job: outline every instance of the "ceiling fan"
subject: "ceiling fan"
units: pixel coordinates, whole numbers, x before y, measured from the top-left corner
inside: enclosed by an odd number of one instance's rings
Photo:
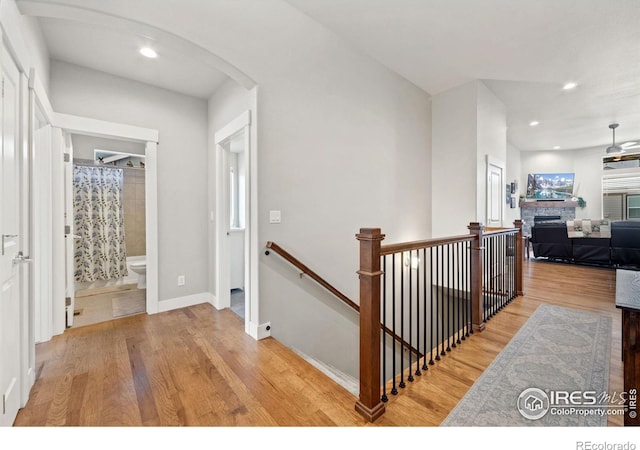
[[[613,123],[608,126],[612,130],[613,136],[613,140],[612,145],[606,148],[606,153],[610,155],[618,155],[624,153],[626,150],[631,149],[640,148],[640,144],[636,142],[627,142],[620,145],[616,145],[615,140],[615,129],[620,125],[616,123]]]

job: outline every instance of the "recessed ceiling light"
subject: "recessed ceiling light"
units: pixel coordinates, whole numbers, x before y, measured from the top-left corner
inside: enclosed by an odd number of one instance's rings
[[[144,56],[148,58],[155,58],[158,56],[157,55],[156,51],[148,47],[144,47],[140,49],[140,53]]]
[[[533,127],[534,126],[540,125],[539,124],[539,122],[537,121],[532,121],[528,124]]]
[[[569,90],[574,89],[577,85],[577,83],[573,82],[567,82],[563,87],[564,90]]]
[[[554,146],[553,149],[556,150],[560,149],[562,147],[558,146]]]

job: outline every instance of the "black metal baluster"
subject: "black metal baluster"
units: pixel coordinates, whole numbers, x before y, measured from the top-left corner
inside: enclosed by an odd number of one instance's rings
[[[434,365],[433,349],[434,349],[433,343],[434,331],[434,304],[433,299],[434,295],[433,290],[434,266],[434,262],[433,247],[430,247],[429,251],[430,255],[430,266],[429,289],[430,317],[429,340],[430,358],[429,365]]]
[[[423,344],[424,352],[422,370],[424,371],[428,370],[427,359],[427,333],[430,328],[427,325],[427,293],[426,258],[426,247],[423,250],[423,300],[424,300],[423,307]]]
[[[497,282],[498,277],[497,270],[499,266],[497,262],[497,240],[495,237],[491,239],[492,245],[492,251],[490,257],[490,261],[494,270],[492,274],[493,287],[491,291],[492,293],[492,298],[491,317],[495,316],[495,310],[497,303],[497,297],[496,293],[498,289]]]
[[[456,344],[461,344],[462,323],[461,302],[461,277],[462,265],[461,250],[463,246],[461,242],[457,242],[456,245],[456,272],[457,278],[456,287],[457,299],[456,303],[458,312],[456,318],[457,337]]]
[[[523,262],[518,259],[517,249],[518,241],[518,235],[513,233],[512,238],[514,251],[512,268],[511,281],[511,297],[513,300],[516,296],[516,277],[518,264],[522,264],[520,263]]]
[[[416,357],[416,365],[415,376],[421,376],[420,365],[420,299],[420,272],[419,270],[421,261],[419,255],[419,250],[416,250],[416,269],[415,267],[416,275],[416,335],[415,333],[416,343],[416,348],[417,352]]]
[[[414,379],[412,372],[412,349],[413,345],[412,338],[413,338],[412,331],[412,316],[413,286],[413,269],[412,252],[410,249],[408,259],[408,263],[407,267],[409,271],[409,312],[409,354],[408,371],[408,375],[407,380],[413,383]]]
[[[484,262],[483,267],[483,284],[482,289],[483,315],[485,322],[487,319],[487,307],[489,303],[488,299],[486,294],[488,285],[488,275],[490,268],[487,262],[487,254],[489,253],[488,249],[489,243],[487,238],[483,236],[483,241],[482,258]]]
[[[445,346],[445,310],[444,306],[445,292],[444,280],[445,274],[444,251],[445,249],[443,245],[440,254],[440,268],[441,268],[439,284],[440,288],[440,305],[441,313],[440,317],[441,319],[440,323],[441,333],[440,340],[442,347],[440,354],[442,356],[446,355]]]
[[[441,266],[439,262],[440,258],[440,246],[436,246],[436,251],[436,304],[435,302],[436,310],[436,360],[439,361],[440,359],[440,342],[441,344],[440,335],[440,298],[441,288],[438,283],[440,282],[440,272]]]
[[[386,282],[387,274],[386,267],[387,255],[382,256],[382,272],[383,270],[382,279],[382,321],[383,325],[382,340],[382,372],[383,394],[381,398],[382,403],[388,401],[386,381],[387,380],[386,371],[386,310],[386,296],[387,292],[386,287]]]
[[[395,265],[396,258],[396,254],[391,254],[392,260],[392,329],[394,336],[397,336],[396,329],[396,263]],[[396,346],[395,337],[392,343],[392,361],[393,383],[391,393],[393,395],[397,395],[398,391],[396,385],[396,378],[397,373],[396,370]]]
[[[452,312],[451,322],[452,326],[452,340],[451,347],[456,349],[457,343],[456,345],[458,320],[456,312],[457,310],[456,306],[458,293],[456,280],[457,276],[457,243],[451,244],[452,258],[451,264],[452,270],[451,283],[452,281],[452,296],[451,300],[452,304],[451,308]]]
[[[497,276],[498,285],[496,291],[496,307],[494,313],[494,315],[500,311],[502,307],[502,288],[503,266],[503,262],[502,260],[503,256],[502,241],[503,235],[501,234],[496,236],[496,244],[497,251],[496,253],[497,265],[499,272]]]
[[[404,252],[400,253],[401,261],[400,259],[401,275],[400,286],[401,291],[400,298],[400,334],[401,340],[400,363],[400,382],[398,386],[401,388],[405,388],[406,386],[404,379],[404,352],[405,348],[403,343],[405,338],[404,331],[404,295],[405,291],[404,276],[405,268],[404,263],[405,259],[404,256]]]
[[[501,261],[500,267],[501,271],[500,296],[499,306],[498,310],[502,310],[504,308],[505,294],[505,257],[506,253],[505,236],[503,233],[500,237],[501,247],[499,257]]]
[[[451,315],[450,306],[452,299],[452,285],[451,280],[452,276],[451,255],[451,244],[446,245],[447,255],[447,322],[447,346],[446,351],[449,352],[451,351]]]
[[[467,292],[468,286],[467,279],[469,272],[467,266],[467,257],[469,250],[469,246],[467,242],[464,242],[462,246],[462,284],[463,306],[463,324],[462,335],[461,340],[464,341],[468,335],[468,305],[467,305],[469,296]]]

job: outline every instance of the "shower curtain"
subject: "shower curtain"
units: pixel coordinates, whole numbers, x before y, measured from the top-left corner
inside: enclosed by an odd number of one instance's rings
[[[123,169],[83,166],[75,165],[74,169],[73,198],[75,234],[81,237],[75,241],[75,281],[80,282],[89,282],[119,278],[127,275],[123,202]]]

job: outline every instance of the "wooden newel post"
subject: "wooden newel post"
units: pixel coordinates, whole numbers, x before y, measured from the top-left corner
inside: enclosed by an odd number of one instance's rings
[[[474,332],[479,331],[483,331],[485,327],[484,317],[482,287],[483,263],[482,252],[483,248],[482,246],[483,242],[482,238],[484,227],[480,222],[471,222],[468,227],[470,231],[475,237],[471,244],[471,304],[471,312],[472,328]]]
[[[518,296],[524,295],[523,284],[523,271],[524,249],[524,245],[523,226],[524,222],[520,219],[516,219],[514,222],[514,227],[518,229],[516,248],[516,292]]]
[[[360,293],[359,297],[360,305],[360,342],[359,351],[360,367],[359,371],[360,379],[360,388],[359,399],[355,405],[355,409],[370,422],[374,421],[385,412],[385,406],[381,399],[380,388],[381,384],[380,355],[381,350],[380,303],[381,288],[380,283],[380,277],[382,273],[380,269],[380,247],[384,236],[379,228],[362,228],[356,236],[360,243],[360,256],[359,285]]]

